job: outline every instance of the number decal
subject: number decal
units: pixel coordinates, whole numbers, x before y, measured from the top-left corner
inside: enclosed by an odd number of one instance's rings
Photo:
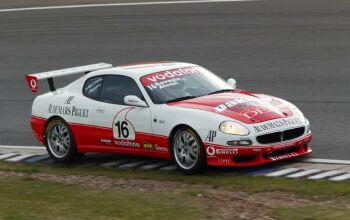
[[[129,137],[129,133],[128,122],[126,121],[121,121],[123,122],[118,121],[115,125],[117,127],[118,133],[118,138],[122,138],[127,139]]]
[[[127,116],[128,112],[132,109],[128,108],[121,110],[115,117],[112,125],[113,129],[113,135],[115,140],[119,139],[126,140],[135,140],[135,131],[131,121],[128,120]]]

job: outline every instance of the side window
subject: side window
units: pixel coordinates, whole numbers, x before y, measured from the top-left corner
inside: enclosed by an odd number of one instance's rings
[[[125,76],[108,75],[104,77],[104,82],[101,93],[100,101],[116,104],[123,105],[125,105],[124,101],[124,97],[128,95],[133,95],[137,96],[141,99],[144,100],[143,96],[136,83],[132,78]]]
[[[84,85],[83,90],[83,94],[87,97],[93,99],[98,99],[98,96],[102,88],[103,83],[104,79],[102,76],[96,76],[98,77],[93,77],[87,80]]]

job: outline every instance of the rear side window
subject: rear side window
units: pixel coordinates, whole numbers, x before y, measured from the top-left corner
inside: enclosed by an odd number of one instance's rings
[[[97,100],[103,85],[104,78],[100,76],[96,76],[98,77],[93,77],[87,80],[84,85],[83,92],[84,95],[89,98]]]

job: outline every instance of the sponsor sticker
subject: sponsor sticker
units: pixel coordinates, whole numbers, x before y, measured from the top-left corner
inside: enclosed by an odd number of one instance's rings
[[[257,101],[251,100],[244,98],[236,98],[219,105],[215,108],[216,113],[220,113],[229,109],[245,116],[248,118],[253,118],[259,115],[265,114],[271,112],[271,109],[275,107],[267,103],[262,103]]]
[[[88,85],[85,86],[84,90],[85,94],[91,94],[96,93],[98,89],[102,86],[103,82],[103,78],[101,77],[98,77],[90,79],[91,80]]]
[[[149,143],[143,143],[143,145],[144,149],[148,150],[152,150],[164,152],[168,152],[168,148],[160,146],[157,144],[156,143],[153,147],[153,144]]]
[[[140,146],[140,144],[136,142],[128,140],[116,140],[114,141],[115,145],[116,145],[120,147],[124,147],[139,148]]]
[[[241,114],[242,114],[249,118],[253,118],[257,116],[262,114],[271,112],[271,110],[265,107],[259,106],[260,107],[250,108],[252,109],[247,109],[241,112]]]
[[[155,150],[157,151],[168,152],[168,148],[160,146],[156,144],[155,146]]]
[[[259,133],[271,130],[272,129],[284,127],[289,126],[298,125],[303,124],[301,120],[298,118],[292,118],[290,119],[281,119],[276,121],[268,122],[258,125],[254,125],[253,127],[256,133]]]
[[[224,163],[228,164],[232,162],[230,159],[227,159],[217,158],[217,161],[220,163]]]
[[[28,75],[25,76],[25,77],[28,84],[32,92],[37,92],[38,90],[38,81],[36,77]]]
[[[249,100],[244,98],[237,98],[233,99],[224,103],[225,104],[221,104],[216,107],[215,106],[215,111],[218,112],[222,112],[226,110],[231,107],[244,103],[249,102]]]
[[[214,142],[214,140],[216,136],[217,132],[215,131],[209,131],[209,132],[205,140],[206,141],[210,142]]]
[[[230,148],[225,149],[221,148],[218,149],[212,146],[208,146],[210,147],[207,147],[206,151],[208,156],[225,155],[231,155],[236,154],[238,153],[238,149],[233,149],[235,148],[230,149]]]
[[[142,77],[141,80],[142,84],[151,90],[160,90],[168,87],[177,85],[182,81],[183,81],[185,76],[195,74],[199,74],[200,72],[197,68],[193,67],[185,67],[187,68],[182,68],[164,71],[162,72],[153,73]]]
[[[150,143],[143,143],[143,145],[144,149],[149,150],[154,150],[153,145]]]
[[[65,115],[75,117],[80,117],[85,118],[89,117],[89,110],[87,109],[79,108],[75,106],[64,106],[54,105],[50,104],[48,108],[47,112],[51,114]]]
[[[70,103],[74,98],[74,96],[69,96],[65,102],[64,104],[69,105],[70,105]]]
[[[109,139],[102,139],[99,141],[103,144],[110,145],[112,144],[112,141]]]

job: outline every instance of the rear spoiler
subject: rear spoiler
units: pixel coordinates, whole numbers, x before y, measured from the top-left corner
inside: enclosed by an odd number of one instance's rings
[[[31,74],[27,74],[25,77],[28,84],[32,93],[33,91],[34,93],[38,91],[38,80],[47,79],[48,83],[49,83],[50,91],[55,91],[54,81],[53,80],[54,78],[64,76],[82,73],[88,74],[87,73],[98,70],[105,69],[113,67],[113,65],[112,64],[104,63],[96,63],[98,64],[94,64],[69,68],[58,70],[57,70],[46,72]]]

